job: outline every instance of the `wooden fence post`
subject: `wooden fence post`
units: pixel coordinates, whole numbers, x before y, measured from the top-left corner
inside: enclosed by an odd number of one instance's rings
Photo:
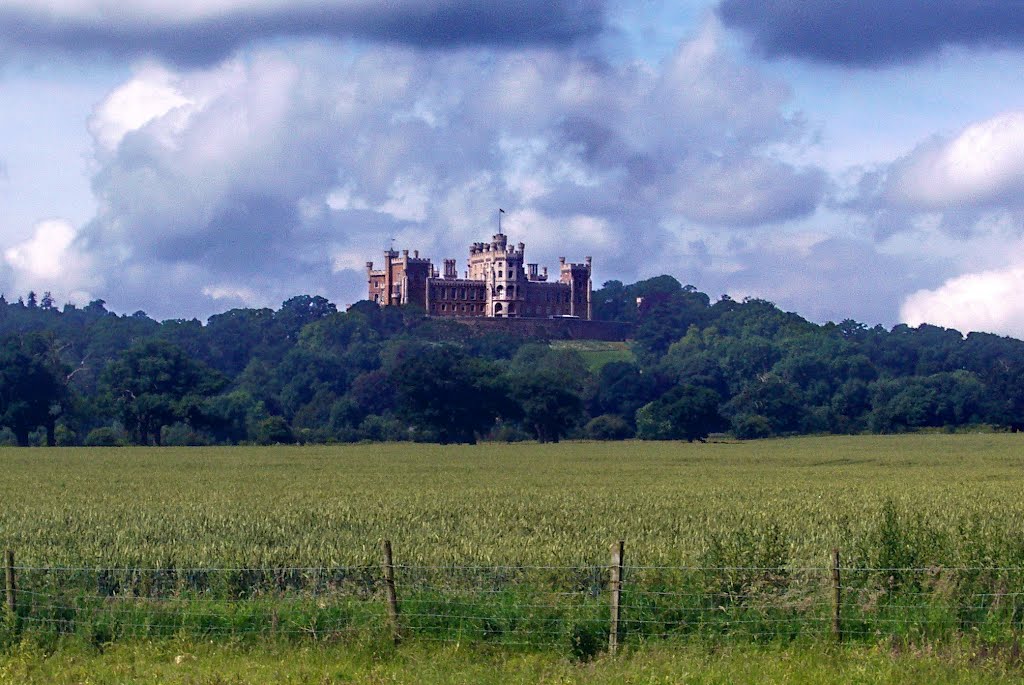
[[[12,618],[16,617],[17,602],[16,599],[16,581],[14,563],[14,552],[8,549],[5,553],[6,600],[6,606]]]
[[[610,654],[615,655],[618,649],[621,633],[620,621],[621,615],[621,590],[623,578],[624,552],[624,540],[619,540],[611,545],[611,554],[610,605],[611,614],[610,618],[609,649]]]
[[[834,548],[832,556],[832,576],[834,596],[834,601],[832,627],[833,636],[838,643],[841,643],[843,638],[842,633],[841,611],[842,607],[842,596],[841,573],[840,552],[838,548]]]
[[[395,582],[391,540],[382,540],[383,563],[382,567],[385,583],[387,606],[389,621],[392,627],[393,637],[396,644],[400,641],[399,617],[396,587]]]

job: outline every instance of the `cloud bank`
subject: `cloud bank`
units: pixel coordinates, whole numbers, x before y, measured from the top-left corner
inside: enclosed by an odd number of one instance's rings
[[[852,2],[829,0],[776,0],[768,4],[758,0],[721,0],[717,12],[725,25],[742,31],[749,37],[755,50],[768,57],[791,57],[847,66],[876,67],[902,63],[921,58],[949,46],[976,47],[1021,47],[1024,43],[1024,13],[1016,0],[871,0]]]
[[[282,51],[262,50],[211,68],[183,69],[146,65],[98,104],[88,125],[95,141],[93,189],[100,208],[94,219],[75,230],[66,258],[84,266],[54,287],[25,257],[5,256],[17,287],[100,293],[121,311],[144,308],[158,315],[203,315],[235,305],[273,304],[297,292],[321,292],[344,304],[364,295],[363,262],[377,256],[391,240],[435,257],[463,256],[467,244],[490,235],[496,207],[506,208],[506,229],[527,243],[532,258],[550,265],[569,248],[571,257],[593,254],[601,274],[639,277],[678,262],[680,220],[695,231],[744,232],[755,226],[780,226],[812,214],[824,196],[827,178],[819,169],[795,165],[770,152],[804,139],[803,122],[782,112],[789,95],[786,88],[737,63],[723,49],[720,31],[711,23],[657,67],[641,63],[613,66],[566,51],[539,48],[514,52],[468,50],[428,56],[417,50],[376,46],[342,60],[332,46],[306,47],[301,60]]]
[[[494,3],[471,0],[273,0],[187,0],[175,3],[128,0],[113,2],[106,0],[4,0],[0,5],[0,52],[55,50],[74,53],[95,52],[121,57],[154,56],[179,65],[212,65],[234,52],[242,44],[281,37],[332,37],[431,48],[447,49],[470,46],[503,46],[508,47],[569,45],[597,36],[605,26],[604,0],[523,0],[512,3]]]

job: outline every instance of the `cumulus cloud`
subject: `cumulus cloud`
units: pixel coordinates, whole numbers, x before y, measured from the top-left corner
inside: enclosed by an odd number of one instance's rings
[[[467,244],[492,234],[497,206],[507,210],[506,231],[527,243],[531,260],[552,266],[559,255],[575,260],[592,253],[601,277],[649,276],[651,254],[672,256],[678,248],[669,224],[681,220],[727,232],[792,221],[813,213],[826,188],[823,172],[790,164],[765,151],[800,142],[806,134],[801,120],[783,113],[789,90],[732,60],[713,21],[660,64],[633,63],[616,66],[571,52],[538,48],[513,52],[469,50],[429,55],[414,49],[374,46],[353,57],[330,45],[308,46],[301,56],[265,49],[211,68],[179,69],[145,64],[96,106],[88,126],[95,140],[93,189],[99,208],[94,218],[79,228],[68,250],[93,268],[80,279],[120,310],[145,309],[157,315],[202,315],[231,306],[272,305],[297,292],[319,292],[345,304],[365,293],[364,264],[392,242],[438,259],[463,256]]]
[[[518,47],[532,45],[568,45],[597,36],[605,26],[604,0],[523,0],[511,3],[478,2],[474,0],[278,0],[225,0],[172,2],[87,0],[6,0],[0,4],[0,33],[4,50],[60,50],[72,52],[98,52],[121,56],[153,55],[177,64],[214,64],[242,45],[263,39],[294,36],[347,38],[431,48],[445,48],[480,45]]]
[[[793,57],[834,64],[860,66],[883,66],[920,58],[948,46],[985,47],[1024,46],[1024,15],[1017,0],[987,0],[980,2],[957,0],[869,0],[861,2],[838,2],[834,0],[776,0],[768,6],[758,0],[721,0],[716,11],[727,26],[741,30],[749,36],[755,49],[768,57]]]
[[[68,299],[79,301],[90,299],[88,290],[96,281],[90,257],[79,252],[74,245],[78,233],[68,221],[56,219],[39,222],[28,239],[3,251],[3,262],[10,283],[19,293],[33,290],[37,292],[52,291]]]
[[[950,279],[937,288],[918,290],[906,298],[901,308],[901,319],[913,326],[928,323],[957,329],[965,333],[972,331],[988,332],[1024,338],[1024,304],[1019,296],[1024,288],[1024,267],[1018,265],[1003,269],[964,274]]]
[[[936,137],[920,145],[908,155],[890,166],[882,191],[885,200],[890,203],[923,211],[1012,206],[1020,206],[1024,182],[1024,112],[1009,112],[971,125],[952,138]]]
[[[889,239],[899,235],[913,235],[933,229],[961,239],[984,236],[997,230],[1012,237],[1024,235],[1024,112],[1011,111],[974,123],[951,135],[935,135],[921,142],[908,153],[890,163],[867,169],[851,170],[849,185],[833,195],[832,204],[865,217],[878,238]],[[977,263],[966,268],[979,268]]]

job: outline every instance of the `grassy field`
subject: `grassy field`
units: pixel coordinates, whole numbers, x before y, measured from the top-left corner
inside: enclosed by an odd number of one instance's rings
[[[401,444],[324,447],[68,449],[0,449],[0,546],[12,548],[23,565],[259,567],[378,564],[380,538],[393,539],[398,563],[549,565],[606,564],[609,542],[624,537],[632,565],[826,565],[831,548],[838,545],[851,565],[869,566],[900,552],[906,565],[1024,565],[1024,451],[1018,434],[831,437],[707,444],[630,442],[448,446]]]
[[[322,682],[341,677],[330,659],[340,659],[355,682],[515,682],[510,673],[530,673],[522,682],[819,682],[824,674],[847,673],[851,682],[954,682],[1008,682],[1021,675],[1016,642],[1024,622],[1024,459],[1019,436],[1006,434],[834,437],[703,444],[631,442],[452,446],[400,444],[326,447],[0,450],[0,545],[16,552],[22,598],[18,623],[0,619],[0,682],[81,682],[83,671],[97,674],[90,682]],[[626,660],[600,658],[608,637],[606,579],[609,542],[626,539],[628,588],[624,589]],[[379,579],[380,541],[393,540],[407,645],[391,653]],[[843,553],[843,630],[850,647],[831,655],[831,548]],[[167,649],[187,650],[190,668],[165,659]],[[327,670],[307,669],[302,653]]]
[[[636,358],[629,343],[625,342],[584,340],[553,341],[550,346],[555,349],[573,350],[579,353],[592,373],[596,373],[607,363],[619,361],[636,363]]]

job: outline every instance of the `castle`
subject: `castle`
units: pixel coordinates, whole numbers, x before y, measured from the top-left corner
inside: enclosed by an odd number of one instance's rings
[[[366,263],[370,300],[382,306],[412,304],[421,305],[430,316],[445,317],[530,318],[572,318],[590,320],[592,316],[591,256],[583,264],[569,263],[561,257],[558,281],[549,281],[547,267],[539,272],[537,264],[525,264],[525,244],[521,242],[511,248],[500,228],[489,243],[480,242],[470,245],[467,271],[459,279],[455,259],[445,259],[443,276],[433,267],[429,258],[421,258],[417,252],[385,250],[383,269],[374,269],[374,262]]]

